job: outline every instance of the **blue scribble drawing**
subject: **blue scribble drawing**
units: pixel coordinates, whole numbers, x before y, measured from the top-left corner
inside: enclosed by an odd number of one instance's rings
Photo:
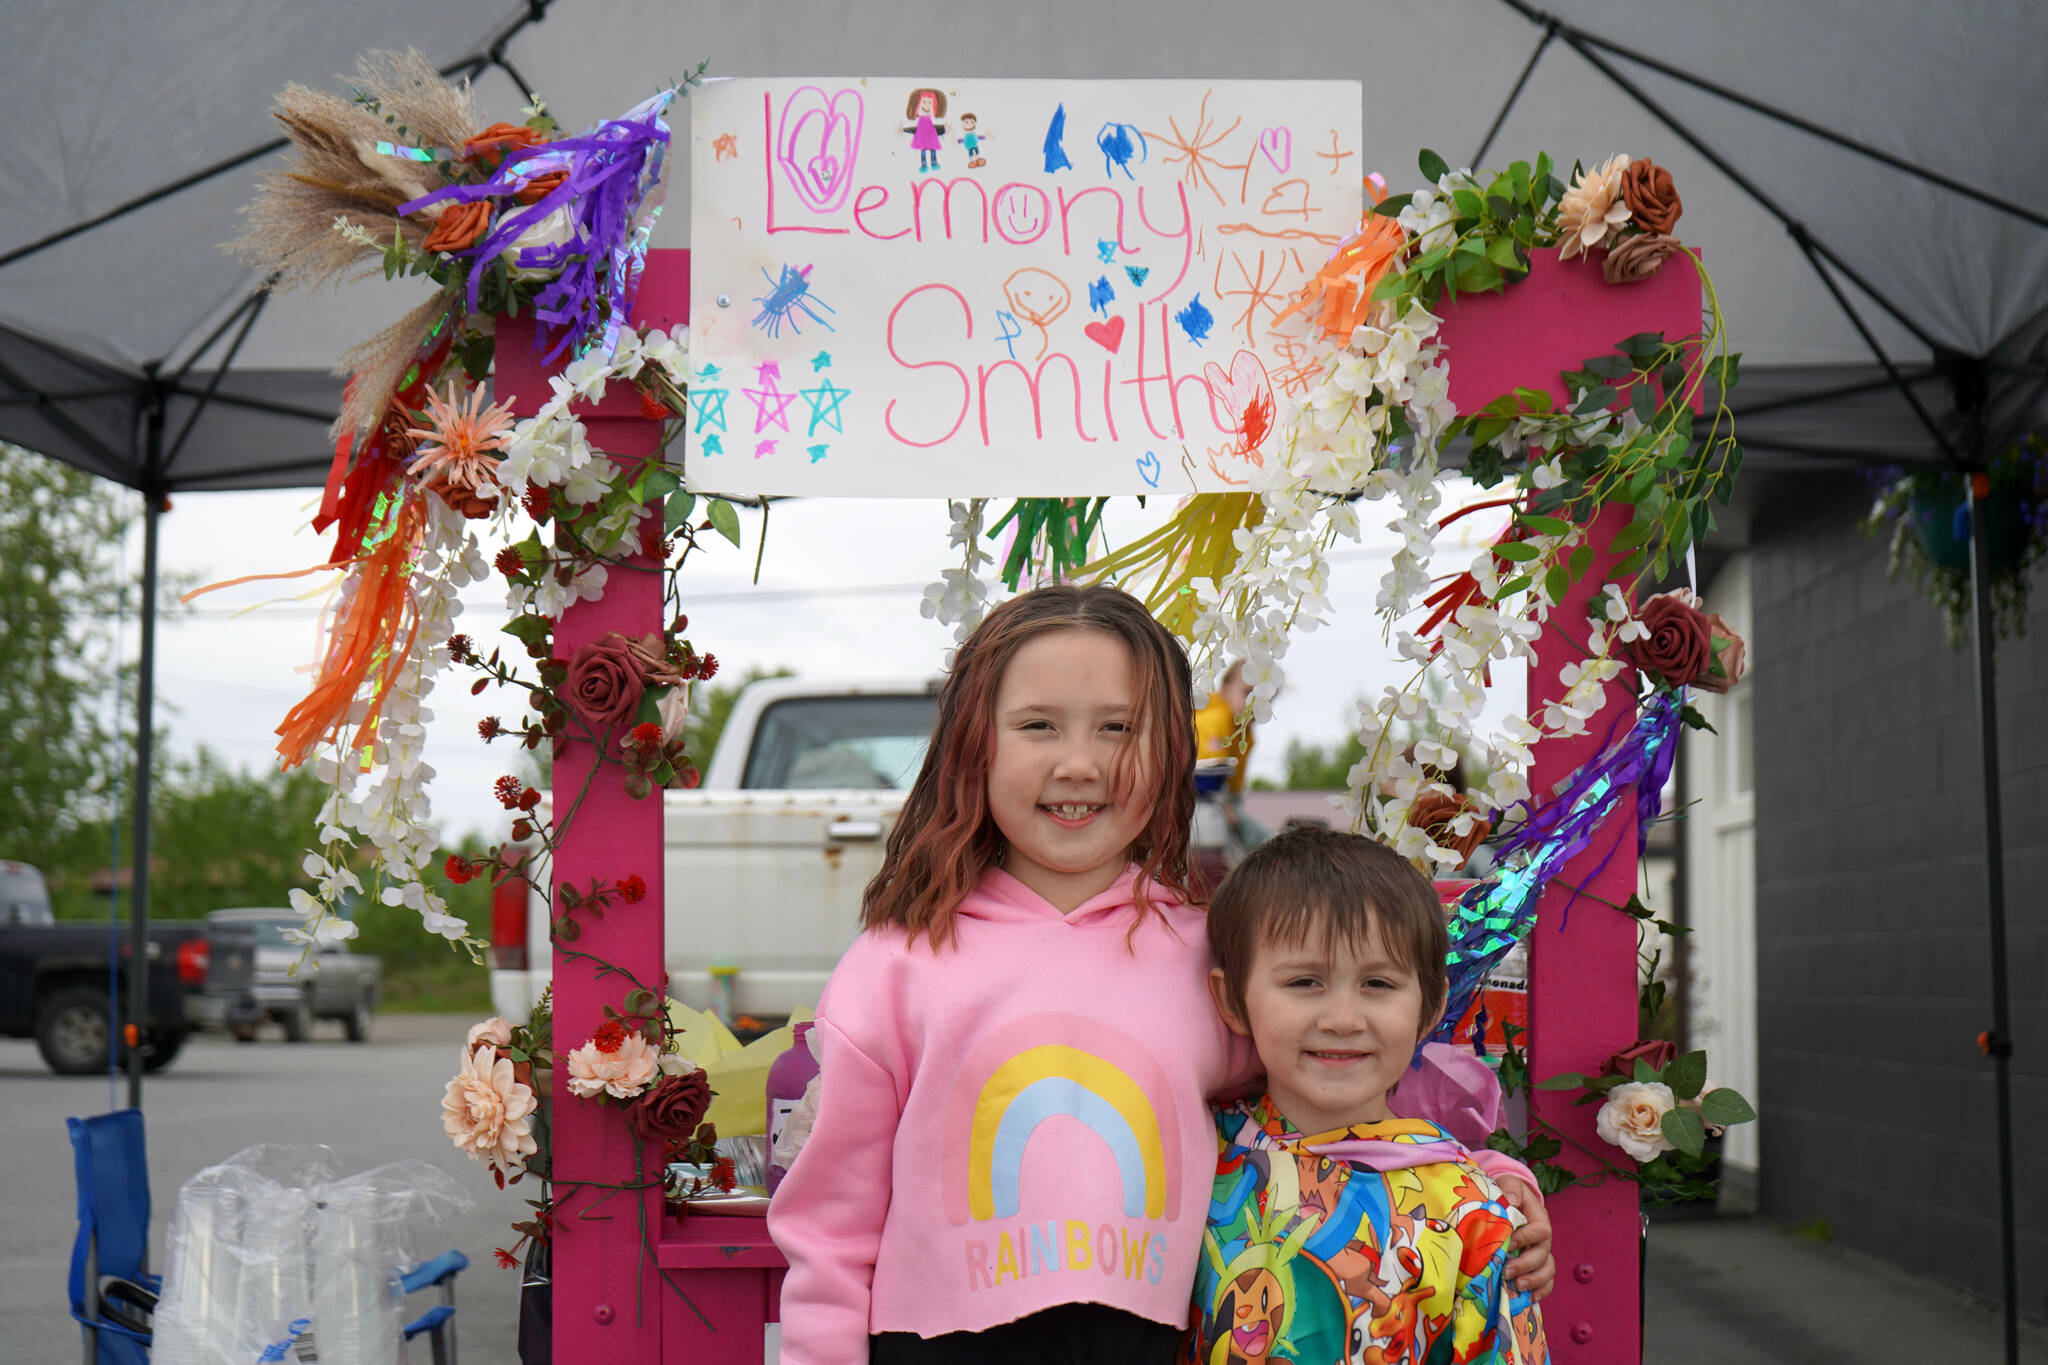
[[[821,350],[812,358],[811,363],[814,373],[830,368],[832,364],[832,358],[829,352]]]
[[[1004,344],[1011,360],[1015,359],[1014,341],[1023,335],[1021,324],[1011,312],[998,309],[994,314],[1000,330],[999,340]]]
[[[770,359],[757,365],[757,388],[745,388],[740,391],[755,403],[756,419],[753,433],[759,435],[772,424],[786,433],[790,430],[787,410],[799,395],[795,392],[785,392],[779,388],[779,363]]]
[[[764,267],[761,272],[770,285],[769,292],[752,300],[763,307],[751,322],[762,330],[771,338],[778,338],[785,323],[797,334],[801,335],[801,326],[797,319],[799,313],[830,330],[836,330],[817,309],[822,308],[825,313],[836,312],[833,308],[811,292],[808,277],[812,267],[807,265],[801,271],[784,263],[779,279],[770,276]]]
[[[1128,265],[1124,267],[1126,276],[1134,287],[1142,287],[1150,273],[1150,267],[1132,266]]]
[[[757,442],[754,453],[756,460],[775,452],[776,440],[772,439],[765,439]]]
[[[1107,315],[1108,305],[1115,300],[1115,293],[1107,277],[1103,276],[1089,286],[1089,305],[1091,310]]]
[[[797,391],[811,409],[806,437],[815,436],[820,426],[828,424],[833,431],[844,433],[841,405],[852,390],[835,386],[829,378],[825,378],[815,387]]]
[[[1044,171],[1049,174],[1065,169],[1071,169],[1071,163],[1062,146],[1066,118],[1063,102],[1057,108],[1050,121],[1043,145]]]
[[[713,455],[722,453],[722,440],[717,434],[706,434],[700,442],[700,453],[705,456]]]
[[[696,368],[695,377],[699,379],[710,379],[718,377],[722,372],[719,366],[714,363],[708,363]]]
[[[1098,132],[1096,141],[1105,158],[1105,174],[1113,179],[1114,169],[1122,169],[1129,180],[1135,178],[1129,169],[1130,159],[1135,153],[1142,165],[1149,153],[1144,134],[1133,125],[1107,121]]]
[[[1117,241],[1113,239],[1098,239],[1096,246],[1097,254],[1100,261],[1106,264],[1113,263],[1118,247]]]
[[[1160,487],[1161,462],[1155,453],[1148,450],[1145,455],[1135,461],[1139,474],[1154,489]]]
[[[1174,318],[1192,343],[1200,345],[1206,338],[1214,324],[1214,316],[1201,300],[1198,292],[1188,305],[1174,314]]]
[[[728,430],[725,404],[729,391],[722,388],[709,388],[694,384],[688,391],[687,397],[692,410],[693,424],[698,430],[724,432]],[[700,370],[702,376],[706,371]]]
[[[829,446],[824,443],[812,445],[807,448],[812,463],[816,463],[826,457],[829,452]]]

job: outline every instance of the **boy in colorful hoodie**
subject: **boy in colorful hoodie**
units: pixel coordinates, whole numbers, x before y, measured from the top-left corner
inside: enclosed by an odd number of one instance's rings
[[[1216,1111],[1219,1156],[1185,1359],[1200,1365],[1293,1361],[1309,1365],[1442,1361],[1537,1365],[1548,1359],[1533,1297],[1507,1282],[1510,1240],[1520,1220],[1486,1172],[1526,1174],[1498,1153],[1475,1154],[1438,1123],[1398,1115],[1420,1097],[1392,1093],[1402,1079],[1435,1073],[1409,1069],[1444,1010],[1448,942],[1440,902],[1427,880],[1402,858],[1368,838],[1305,827],[1279,836],[1250,855],[1218,889],[1209,913],[1212,994],[1229,1029],[1252,1040],[1268,1075],[1266,1094]],[[1456,1124],[1476,1142],[1497,1118],[1498,1090],[1447,1107],[1431,1096],[1430,1113],[1460,1112]]]

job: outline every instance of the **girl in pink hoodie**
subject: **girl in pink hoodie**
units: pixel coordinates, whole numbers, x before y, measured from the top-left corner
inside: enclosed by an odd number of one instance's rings
[[[780,1308],[784,1365],[965,1361],[1170,1361],[1187,1316],[1218,1148],[1205,1098],[1251,1078],[1253,1058],[1210,1007],[1204,912],[1190,905],[1187,839],[1194,798],[1190,670],[1178,642],[1134,599],[1114,588],[1057,586],[1026,593],[996,608],[958,652],[940,696],[931,745],[864,902],[864,929],[828,982],[817,1013],[823,1060],[816,1125],[770,1207],[769,1229],[790,1264]],[[1515,1269],[1549,1275],[1548,1247],[1535,1247]]]

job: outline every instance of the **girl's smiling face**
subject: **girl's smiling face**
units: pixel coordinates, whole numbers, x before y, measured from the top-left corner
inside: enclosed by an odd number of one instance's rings
[[[1103,631],[1077,628],[1052,631],[1020,647],[1002,675],[994,703],[995,746],[987,781],[987,807],[1007,846],[1003,868],[1066,913],[1109,887],[1123,871],[1132,846],[1152,816],[1155,795],[1150,744],[1133,733],[1137,706],[1133,662],[1123,642]]]
[[[920,117],[932,117],[936,111],[936,102],[934,97],[929,91],[918,95],[917,110]]]

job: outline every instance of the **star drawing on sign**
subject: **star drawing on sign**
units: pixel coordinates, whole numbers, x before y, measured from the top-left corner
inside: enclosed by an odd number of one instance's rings
[[[844,433],[841,404],[851,393],[850,389],[835,386],[829,378],[825,378],[815,387],[797,391],[811,409],[807,436],[814,436],[822,424],[829,424],[831,430]]]
[[[756,410],[754,434],[758,435],[772,425],[785,432],[790,430],[787,410],[797,397],[797,393],[781,391],[779,384],[779,364],[771,360],[762,362],[757,367],[757,384],[761,387],[741,389],[742,393],[753,402]]]
[[[692,385],[687,394],[687,399],[693,410],[694,423],[699,430],[724,432],[728,430],[725,405],[729,390],[721,388],[709,388]]]
[[[707,434],[702,437],[700,444],[701,453],[706,456],[717,454],[722,454],[722,439],[716,434]]]
[[[829,446],[823,442],[809,446],[808,451],[813,464],[821,460],[829,453]]]
[[[765,439],[757,442],[754,454],[757,459],[775,452],[776,444],[776,439]]]
[[[832,358],[829,352],[821,350],[811,359],[811,365],[815,373],[831,367],[832,363]]]

